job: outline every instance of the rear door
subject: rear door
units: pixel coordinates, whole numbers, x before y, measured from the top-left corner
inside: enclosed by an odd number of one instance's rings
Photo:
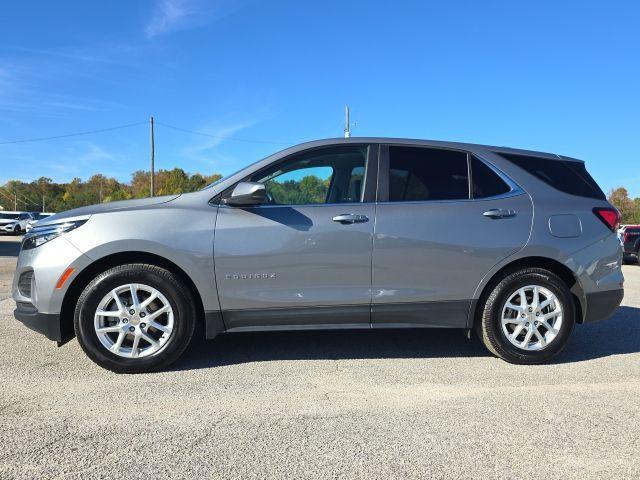
[[[383,324],[397,324],[451,327],[465,327],[470,304],[475,290],[483,277],[495,264],[524,246],[529,236],[532,218],[531,198],[489,164],[463,151],[399,145],[382,147],[379,197],[372,262],[372,323],[374,327]]]
[[[370,323],[371,281],[371,260],[375,211],[375,189],[379,148],[356,144],[326,147],[297,154],[279,161],[245,180],[265,183],[269,204],[246,208],[221,205],[217,218],[214,249],[216,279],[223,316],[227,328],[240,329],[271,328],[275,327],[302,328],[325,326],[360,326],[368,328]]]

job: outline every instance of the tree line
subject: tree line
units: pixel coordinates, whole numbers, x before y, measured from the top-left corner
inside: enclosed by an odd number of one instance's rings
[[[640,197],[638,197],[631,199],[626,188],[620,187],[611,191],[608,197],[609,202],[618,209],[621,215],[621,224],[640,224]]]
[[[85,181],[77,177],[67,183],[58,183],[45,176],[31,182],[12,180],[0,187],[0,205],[6,210],[14,210],[17,201],[17,210],[39,212],[44,208],[46,212],[58,212],[87,205],[114,201],[148,197],[150,193],[150,171],[139,170],[133,173],[129,184],[97,173]],[[165,195],[183,193],[199,190],[221,177],[219,174],[205,175],[198,173],[190,174],[179,168],[168,170],[158,170],[155,175],[155,195]]]
[[[75,178],[67,183],[57,183],[44,176],[32,182],[12,180],[0,187],[0,205],[6,210],[14,210],[16,197],[18,210],[40,212],[44,204],[45,211],[57,212],[88,205],[128,199],[148,197],[150,192],[150,171],[139,170],[133,173],[130,183],[124,183],[100,174],[95,174],[85,181]],[[270,189],[275,199],[281,203],[305,203],[312,198],[315,203],[323,201],[328,187],[328,181],[310,176],[297,181],[271,182]],[[203,175],[199,173],[190,174],[179,168],[168,170],[158,170],[155,177],[155,195],[168,195],[196,191],[221,178],[221,174]],[[608,201],[621,212],[621,224],[640,224],[640,197],[630,198],[627,188],[619,187],[610,191]]]

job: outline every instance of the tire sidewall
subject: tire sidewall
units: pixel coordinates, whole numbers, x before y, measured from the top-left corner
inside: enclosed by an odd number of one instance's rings
[[[507,360],[519,363],[541,363],[558,354],[566,344],[575,324],[575,308],[571,294],[561,280],[554,276],[531,272],[516,276],[509,276],[496,287],[499,291],[492,301],[490,312],[490,325],[494,337]],[[522,350],[511,343],[503,332],[501,319],[503,306],[511,295],[520,288],[529,285],[538,285],[548,289],[556,296],[562,307],[563,313],[563,320],[558,334],[548,346],[540,350],[534,351]]]
[[[115,371],[132,373],[155,370],[173,361],[181,354],[191,338],[194,328],[194,315],[190,293],[183,288],[169,272],[152,266],[132,264],[113,268],[99,275],[83,291],[76,306],[74,322],[77,337],[82,347],[90,358],[103,367]],[[137,358],[128,358],[119,356],[107,350],[100,341],[94,327],[94,316],[100,302],[112,289],[131,283],[139,283],[155,288],[165,296],[173,310],[174,318],[174,326],[170,338],[160,351],[147,357]]]

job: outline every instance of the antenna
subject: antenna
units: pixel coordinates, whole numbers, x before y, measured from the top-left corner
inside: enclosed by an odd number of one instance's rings
[[[345,138],[349,138],[351,137],[350,126],[350,117],[349,106],[345,104],[345,121],[344,136]]]

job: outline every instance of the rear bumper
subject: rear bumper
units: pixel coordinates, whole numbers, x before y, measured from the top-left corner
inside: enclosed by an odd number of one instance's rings
[[[37,332],[42,334],[51,340],[61,343],[68,340],[67,335],[62,331],[60,318],[60,314],[47,314],[41,313],[31,304],[23,302],[17,302],[17,307],[14,311],[15,318],[21,322],[27,327]]]
[[[615,311],[622,301],[624,294],[624,289],[616,289],[600,292],[590,293],[586,294],[586,313],[583,323],[591,323],[609,318]]]

